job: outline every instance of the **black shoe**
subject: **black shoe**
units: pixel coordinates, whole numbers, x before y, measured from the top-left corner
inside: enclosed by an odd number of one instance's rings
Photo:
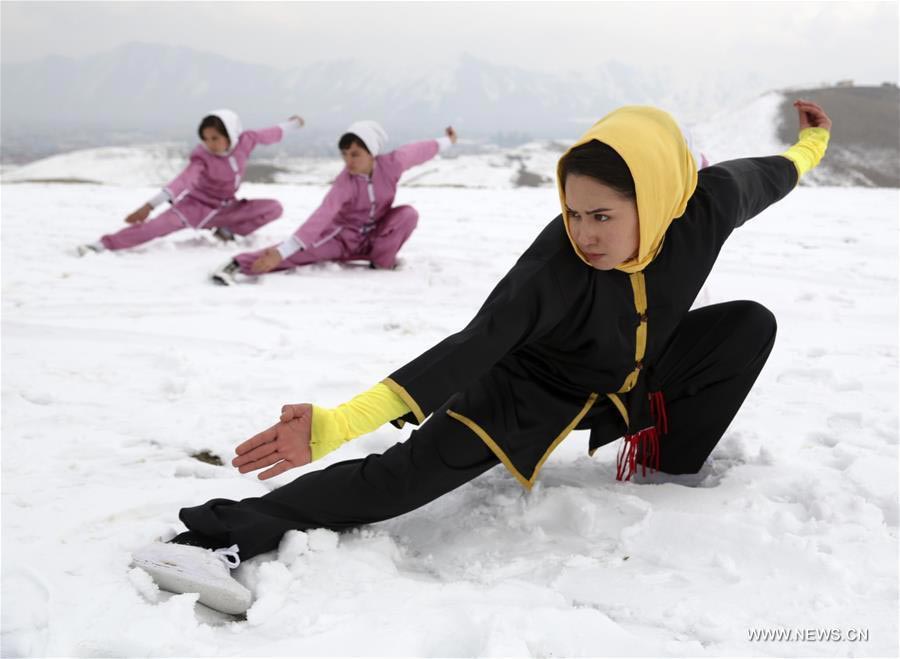
[[[225,227],[218,227],[213,230],[213,236],[219,239],[223,242],[229,242],[235,240],[235,236],[233,232],[229,229]]]
[[[369,269],[376,270],[396,270],[400,268],[403,264],[403,260],[397,257],[393,266],[387,267],[377,266],[374,262],[370,261],[369,264]]]
[[[229,286],[236,284],[235,274],[239,269],[240,266],[236,260],[232,259],[227,263],[216,270],[211,275],[212,282],[218,285]]]

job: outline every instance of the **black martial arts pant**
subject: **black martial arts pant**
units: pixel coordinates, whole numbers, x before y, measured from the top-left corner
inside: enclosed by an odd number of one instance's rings
[[[180,511],[180,519],[190,530],[173,539],[177,542],[216,548],[238,544],[242,560],[276,548],[286,530],[320,528],[342,530],[389,519],[415,509],[460,486],[500,463],[489,448],[468,428],[445,414],[442,408],[407,439],[382,453],[343,462],[304,475],[262,497],[239,500],[216,499]],[[738,301],[714,305],[689,312],[655,366],[654,378],[661,386],[667,405],[669,432],[660,439],[660,470],[669,473],[695,473],[700,469],[734,417],[761,370],[774,344],[776,325],[773,314],[755,302]],[[598,404],[582,422],[609,434],[607,444],[624,434],[624,424],[610,403]]]

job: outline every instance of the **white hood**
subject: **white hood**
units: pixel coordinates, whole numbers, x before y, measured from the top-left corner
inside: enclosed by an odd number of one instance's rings
[[[229,143],[229,148],[225,155],[230,154],[237,145],[239,139],[242,132],[242,125],[239,117],[236,112],[229,109],[216,109],[207,114],[218,117],[223,123],[228,134]]]
[[[352,123],[345,132],[354,134],[360,138],[373,157],[379,155],[384,149],[388,140],[388,135],[381,125],[372,120],[363,120]]]

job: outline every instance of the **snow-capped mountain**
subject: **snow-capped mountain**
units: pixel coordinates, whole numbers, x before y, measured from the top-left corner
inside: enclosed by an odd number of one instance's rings
[[[504,143],[520,143],[530,139],[574,136],[617,104],[652,103],[666,107],[683,121],[692,122],[709,115],[726,100],[730,105],[764,91],[746,79],[737,82],[726,75],[686,81],[669,70],[644,71],[614,59],[588,64],[575,71],[547,74],[498,65],[464,54],[454,65],[420,78],[403,77],[402,70],[385,72],[357,59],[308,63],[281,70],[182,47],[132,43],[99,54],[75,59],[53,56],[28,63],[2,63],[3,158],[31,158],[77,147],[189,138],[199,118],[214,107],[232,107],[240,113],[246,126],[267,126],[297,111],[309,121],[304,141],[294,146],[302,153],[331,152],[336,133],[356,118],[371,117],[388,124],[393,136],[402,141],[436,134],[450,122],[469,137]]]

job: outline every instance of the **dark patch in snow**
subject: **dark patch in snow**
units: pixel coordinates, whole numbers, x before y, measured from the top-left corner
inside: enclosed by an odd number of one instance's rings
[[[10,182],[13,183],[50,183],[73,184],[85,184],[102,185],[104,182],[89,179],[71,178],[37,178]]]
[[[276,175],[280,173],[288,173],[290,170],[270,164],[260,163],[248,163],[243,180],[248,183],[277,183]]]
[[[191,457],[205,463],[217,466],[223,466],[223,462],[219,456],[212,454],[208,449],[191,454]]]

